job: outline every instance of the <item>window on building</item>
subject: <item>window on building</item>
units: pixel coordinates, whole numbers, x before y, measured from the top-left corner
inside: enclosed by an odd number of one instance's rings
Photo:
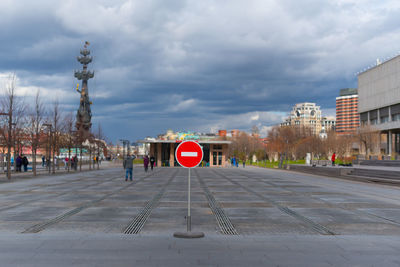
[[[213,145],[213,150],[222,150],[222,145]]]
[[[400,114],[394,114],[396,115],[392,115],[392,120],[395,121],[399,121],[400,119]]]
[[[383,116],[385,117],[380,117],[380,121],[381,123],[385,123],[389,121],[389,116]]]

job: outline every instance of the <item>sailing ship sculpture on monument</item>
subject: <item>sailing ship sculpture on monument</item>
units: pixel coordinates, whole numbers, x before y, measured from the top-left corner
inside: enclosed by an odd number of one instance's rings
[[[90,55],[90,50],[87,48],[90,42],[85,42],[84,49],[79,52],[83,56],[78,56],[77,59],[83,66],[82,71],[75,71],[74,75],[78,80],[82,80],[81,90],[79,90],[79,83],[76,89],[80,94],[80,104],[79,108],[77,112],[76,121],[76,128],[83,140],[89,136],[92,124],[91,121],[92,114],[91,111],[91,102],[89,98],[88,80],[94,77],[94,72],[87,69],[90,62],[92,62],[92,57],[88,55]]]

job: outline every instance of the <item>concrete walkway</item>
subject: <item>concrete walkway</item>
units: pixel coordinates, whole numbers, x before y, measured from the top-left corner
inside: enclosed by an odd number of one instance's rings
[[[0,266],[219,266],[400,266],[400,188],[373,184],[368,184],[286,171],[256,168],[229,168],[225,169],[197,168],[192,171],[192,218],[193,230],[205,232],[205,238],[192,240],[173,238],[173,232],[186,230],[187,196],[187,168],[159,168],[147,173],[141,167],[135,167],[133,182],[125,182],[122,168],[36,178],[0,184]],[[133,226],[137,232],[127,232],[128,226]],[[234,228],[233,234],[228,234],[229,227]]]
[[[306,267],[315,266],[321,267],[326,266],[400,266],[400,259],[398,255],[400,248],[400,239],[395,237],[369,236],[313,236],[278,235],[253,237],[245,236],[212,236],[208,235],[202,239],[191,240],[177,239],[169,235],[147,236],[139,236],[108,234],[86,234],[65,233],[61,234],[17,235],[4,234],[0,235],[0,254],[1,266],[102,266],[106,267],[113,266],[265,266],[302,266]]]

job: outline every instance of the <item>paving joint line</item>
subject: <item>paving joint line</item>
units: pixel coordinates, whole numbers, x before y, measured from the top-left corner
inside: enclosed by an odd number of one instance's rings
[[[159,192],[149,201],[146,204],[135,218],[127,225],[123,231],[124,234],[138,234],[141,230],[149,217],[150,217],[152,210],[156,207],[163,196],[166,190],[166,189],[171,183],[175,177],[178,172],[178,170],[176,170],[169,179],[163,186]]]
[[[22,206],[29,203],[33,203],[32,200],[30,200],[8,207],[2,208],[1,207],[0,212],[14,208]],[[94,184],[87,185],[81,188],[80,189],[80,190],[85,189],[92,186],[96,186],[106,182],[108,182],[120,178],[118,177],[114,177],[105,181],[97,182]],[[48,199],[47,195],[43,197],[38,197],[38,198],[33,200],[34,202],[39,201],[43,199]],[[71,192],[63,192],[65,193],[58,194],[54,196],[50,196],[53,197],[58,197],[69,194]],[[79,181],[83,179],[84,178],[80,178],[77,180],[73,180],[75,181]],[[69,182],[66,182],[64,183],[57,184],[55,185],[66,184]],[[50,186],[54,186],[52,185],[47,185]],[[24,190],[23,192],[25,192]]]
[[[94,205],[115,194],[129,187],[138,183],[151,176],[152,174],[149,174],[133,182],[123,186],[123,187],[112,192],[96,200],[91,201],[88,203],[82,205],[69,211],[54,218],[40,223],[28,228],[22,232],[20,233],[38,233],[50,226],[51,226],[69,217],[74,215],[87,208]],[[155,172],[154,173],[154,174],[158,172],[160,172],[159,171]]]
[[[304,225],[318,233],[324,235],[337,235],[336,233],[324,226],[315,222],[291,209],[280,204],[273,200],[268,198],[257,192],[237,182],[232,180],[232,179],[227,177],[223,174],[220,174],[213,170],[212,170],[214,173],[224,178],[234,184],[255,195],[262,199],[268,203],[270,203],[283,212],[303,222]]]
[[[196,177],[200,184],[200,185],[204,192],[208,201],[208,203],[211,209],[214,214],[220,229],[223,234],[230,235],[238,235],[238,233],[236,229],[231,221],[221,206],[215,199],[211,192],[209,190],[203,179],[199,176],[197,171],[195,170]]]
[[[362,215],[370,217],[377,218],[381,219],[383,221],[388,222],[394,225],[399,226],[400,226],[400,222],[390,219],[371,213],[363,211],[357,209],[353,209],[347,208],[340,204],[335,205],[327,201],[320,198],[308,195],[304,193],[297,192],[286,188],[276,184],[273,182],[265,181],[261,178],[253,177],[247,176],[249,175],[244,174],[245,170],[240,170],[243,174],[247,178],[256,180],[266,184],[280,188],[291,192],[296,195],[303,196],[307,196],[313,199],[321,201],[333,208],[339,208],[347,211],[351,211],[355,213],[355,214]]]

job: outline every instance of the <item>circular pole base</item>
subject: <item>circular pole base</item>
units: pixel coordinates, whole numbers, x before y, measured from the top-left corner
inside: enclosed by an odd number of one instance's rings
[[[174,237],[179,238],[189,238],[187,239],[194,238],[200,238],[204,237],[204,233],[202,232],[175,232],[173,235]]]

